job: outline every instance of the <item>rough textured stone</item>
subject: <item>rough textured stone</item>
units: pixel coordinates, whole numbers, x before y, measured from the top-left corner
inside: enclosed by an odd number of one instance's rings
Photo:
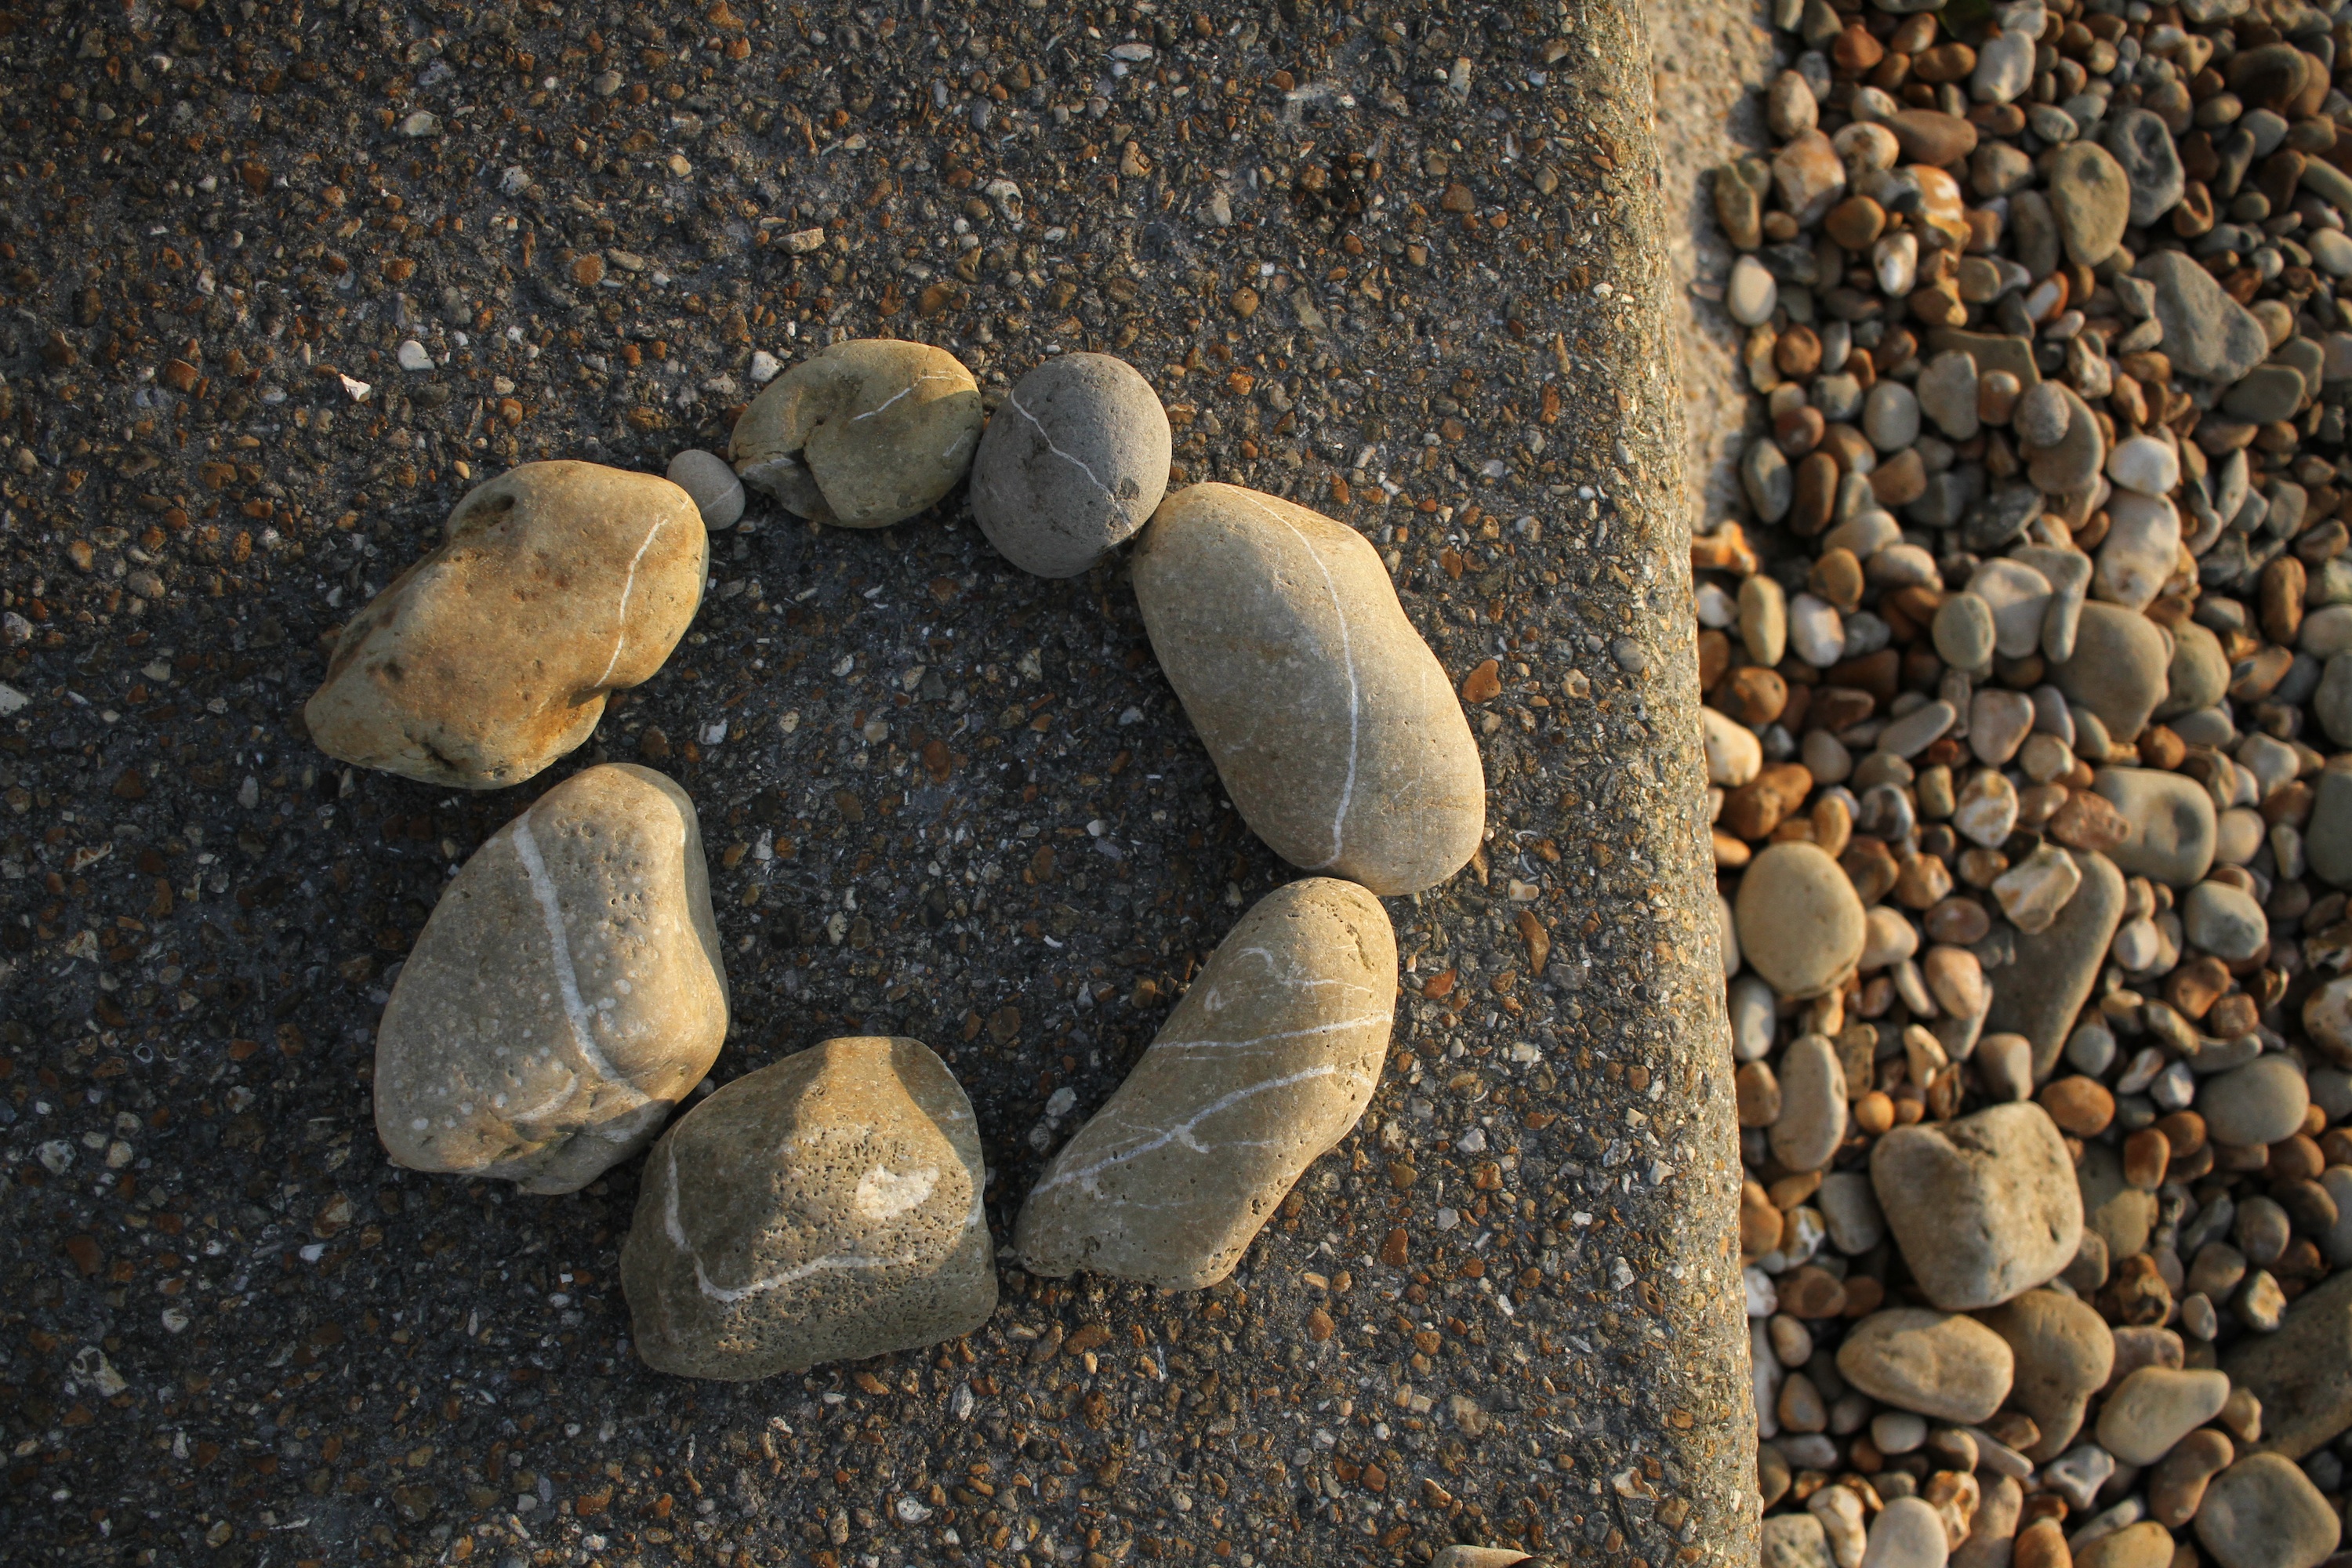
[[[2083,1225],[2080,1199],[2063,1138],[2039,1104],[2021,1102],[1994,1106],[1958,1120],[1898,1127],[1881,1137],[1871,1152],[1873,1189],[1916,1279],[1936,1306],[1957,1311],[1997,1305],[2057,1275],[2076,1254]]]
[[[2264,1424],[2259,1447],[2299,1459],[2352,1426],[2352,1272],[2338,1272],[2295,1300],[2277,1332],[2242,1339],[2221,1363],[2234,1384],[2245,1388],[2262,1402]]]
[[[2087,1143],[2075,1171],[2086,1229],[2101,1238],[2111,1259],[2133,1256],[2145,1248],[2156,1215],[2155,1196],[2126,1180],[2119,1152],[2107,1144]]]
[[[1762,1521],[1759,1568],[1837,1568],[1821,1520],[1809,1510],[1778,1513]]]
[[[1050,358],[1024,375],[992,416],[973,462],[970,497],[974,519],[997,550],[1024,569],[1051,578],[1081,574],[1146,523],[1165,495],[1171,448],[1169,419],[1149,383],[1128,363],[1106,354],[1081,353]]]
[[[2112,255],[2120,243],[2134,205],[2135,192],[2124,168],[2107,150],[2091,142],[2074,142],[2055,151],[2044,165],[2050,204],[2071,261],[2094,268]]]
[[[1287,501],[1230,485],[1199,484],[1169,497],[1142,537],[1133,569],[1134,586],[1152,647],[1244,819],[1276,853],[1304,868],[1352,878],[1385,896],[1416,892],[1454,874],[1479,846],[1485,820],[1485,781],[1478,752],[1445,671],[1402,612],[1382,562],[1360,534]]]
[[[1740,945],[1748,963],[1783,996],[1802,997],[1817,994],[1837,984],[1858,963],[1865,934],[1864,912],[1852,883],[1834,859],[1812,843],[1790,842],[1772,845],[1753,859],[1741,881],[1736,903]]]
[[[2185,174],[2169,130],[2157,114],[2144,109],[2129,109],[2108,120],[2102,141],[2119,166],[2129,187],[2128,221],[2131,226],[2146,227],[2179,203],[2185,185]]]
[[[551,791],[482,845],[443,893],[394,984],[377,1033],[374,1102],[378,1134],[395,1163],[415,1169],[513,1180],[533,1193],[571,1193],[639,1151],[716,1060],[729,1024],[729,994],[695,809],[683,789],[653,770],[618,763],[588,769]]]
[[[1890,1308],[1865,1316],[1848,1332],[1836,1355],[1837,1371],[1854,1387],[1885,1403],[1937,1419],[1971,1425],[1988,1419],[2010,1394],[2014,1359],[2005,1340],[1972,1318],[1913,1308]]]
[[[2139,260],[2132,274],[2156,285],[2155,319],[2161,324],[2163,350],[2176,371],[2184,376],[2232,383],[2268,355],[2268,337],[2252,314],[2224,293],[2219,282],[2183,250],[2158,250]]]
[[[660,669],[698,607],[709,558],[708,534],[691,498],[669,480],[582,462],[525,464],[469,491],[449,514],[446,542],[406,570],[343,628],[323,683],[302,711],[312,741],[331,756],[439,785],[487,790],[522,783],[583,742],[596,726],[610,691],[640,684]]]
[[[981,438],[984,417],[978,384],[960,361],[941,348],[895,340],[865,339],[835,342],[792,367],[762,391],[736,423],[727,454],[743,482],[772,496],[801,518],[853,528],[879,528],[912,518],[938,503],[963,477]]]
[[[966,1094],[934,1052],[916,1039],[866,1037],[833,1039],[729,1083],[678,1121],[649,1156],[620,1266],[639,1355],[656,1371],[738,1381],[935,1343],[977,1329],[996,1305],[996,1268],[982,1197],[985,1176],[975,1123]]]
[[[2032,1042],[2036,1077],[2048,1075],[2104,963],[2123,914],[2126,889],[2125,877],[2105,854],[2075,850],[2071,856],[2081,874],[2081,883],[2052,923],[2029,942],[2019,942],[2014,962],[1999,971],[1985,1030],[2021,1034]]]
[[[2341,1536],[2341,1524],[2334,1508],[2301,1468],[2274,1453],[2258,1453],[2239,1460],[2210,1482],[2194,1521],[2198,1539],[2221,1568],[2315,1568],[2334,1552]]]
[[[2055,1290],[2034,1289],[1982,1314],[1982,1321],[2010,1345],[2015,1364],[2011,1400],[2034,1420],[2041,1435],[2029,1456],[2042,1461],[2054,1458],[2070,1447],[2083,1422],[2089,1398],[2107,1383],[2115,1360],[2114,1338],[2106,1323],[2088,1302]]]
[[[1188,1290],[1223,1280],[1305,1169],[1345,1137],[1369,1103],[1385,1059],[1396,991],[1395,937],[1380,901],[1353,883],[1312,878],[1279,888],[1259,901],[1224,939],[1121,1087],[1055,1157],[1023,1205],[1014,1244],[1026,1268],[1054,1278],[1083,1269]]]

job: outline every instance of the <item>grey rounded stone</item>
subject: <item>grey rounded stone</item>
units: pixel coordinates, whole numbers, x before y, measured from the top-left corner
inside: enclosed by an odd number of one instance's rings
[[[1751,506],[1762,522],[1777,522],[1788,514],[1794,497],[1794,473],[1778,445],[1769,437],[1754,441],[1743,455],[1740,466],[1741,483]]]
[[[2312,700],[2313,709],[2330,740],[2339,746],[2352,746],[2352,652],[2338,652],[2326,658],[2322,676]]]
[[[800,363],[770,384],[739,418],[730,440],[729,457],[743,483],[772,495],[797,516],[851,528],[882,528],[916,516],[939,502],[963,478],[981,437],[984,417],[980,392],[968,369],[950,353],[929,345],[887,339],[837,342]]]
[[[2145,109],[2131,109],[2108,121],[2101,140],[2122,171],[2129,189],[2128,221],[2132,226],[2147,226],[2178,205],[2185,190],[2185,174],[2168,129],[2158,115]]]
[[[1936,1419],[1972,1425],[1989,1418],[2009,1396],[2015,1363],[2006,1341],[1973,1318],[1915,1308],[1888,1308],[1865,1316],[1849,1331],[1835,1357],[1838,1372],[1858,1390],[1888,1405]]]
[[[2184,621],[2172,627],[2173,652],[2168,667],[2168,694],[2153,715],[2160,719],[2211,708],[2226,694],[2231,667],[2213,631],[2192,621]]]
[[[2221,1568],[2315,1568],[2336,1550],[2342,1525],[2333,1506],[2298,1466],[2278,1453],[2256,1453],[2237,1461],[2210,1482],[2193,1521],[2198,1539]]]
[[[1750,966],[1785,997],[1817,995],[1839,983],[1859,962],[1865,936],[1864,910],[1853,884],[1836,860],[1814,844],[1790,842],[1772,845],[1755,858],[1742,877],[1735,905],[1741,950]]]
[[[2194,1107],[2205,1120],[2210,1136],[2221,1143],[2238,1145],[2265,1145],[2282,1141],[2302,1129],[2309,1104],[2309,1089],[2303,1069],[2289,1057],[2273,1052],[2200,1082]]]
[[[1979,432],[1979,377],[1975,359],[1963,350],[1949,350],[1932,356],[1919,375],[1915,389],[1920,409],[1951,440],[1964,442],[1973,438]]]
[[[1963,671],[1989,670],[1998,638],[1993,609],[1980,595],[1964,590],[1949,595],[1937,610],[1931,624],[1931,634],[1937,652],[1946,664]]]
[[[2135,741],[2167,692],[2170,653],[2161,631],[2142,615],[2116,605],[2091,602],[2081,606],[2073,657],[2055,667],[2052,677],[2069,700],[2097,714],[2114,740]]]
[[[1080,574],[1147,522],[1165,494],[1172,441],[1165,411],[1148,382],[1125,361],[1099,353],[1070,353],[1049,360],[1023,375],[991,418],[973,463],[970,496],[975,520],[993,545],[1015,564],[1040,576],[1057,578]]]
[[[2223,412],[2235,418],[2253,423],[2268,423],[2288,419],[2295,414],[2307,391],[2302,374],[2289,364],[2269,363],[2256,366],[2232,386],[2223,400]]]
[[[1414,893],[1454,875],[1482,843],[1486,787],[1481,759],[1453,684],[1402,609],[1382,561],[1362,535],[1293,503],[1235,486],[1203,483],[1169,496],[1143,535],[1132,566],[1132,582],[1151,646],[1243,818],[1276,852],[1302,868],[1349,877],[1386,896]]]
[[[1865,395],[1863,431],[1881,453],[1892,453],[1910,447],[1920,435],[1920,405],[1911,388],[1897,381],[1883,380],[1875,384]]]
[[[1867,1529],[1867,1547],[1858,1568],[1947,1568],[1949,1544],[1942,1516],[1925,1499],[1915,1495],[1889,1500]]]
[[[2084,140],[2058,148],[2042,165],[2051,205],[2070,259],[2082,266],[2095,267],[2116,252],[2129,221],[2135,194],[2123,167],[2105,147]]]
[[[2206,880],[2190,889],[2182,903],[2182,926],[2188,940],[2200,949],[2232,963],[2252,958],[2269,940],[2267,918],[2260,903],[2249,893],[2229,883]]]
[[[1055,1278],[1083,1269],[1185,1290],[1223,1280],[1305,1170],[1349,1133],[1370,1100],[1385,1061],[1398,984],[1393,931],[1379,900],[1357,884],[1319,877],[1288,884],[1263,898],[1228,933],[1120,1088],[1054,1158],[1022,1208],[1014,1242],[1025,1268]]]
[[[986,1172],[968,1098],[940,1059],[918,1039],[867,1037],[835,1038],[728,1083],[677,1121],[649,1156],[619,1266],[639,1355],[656,1371],[735,1382],[936,1343],[978,1329],[996,1305],[996,1268],[982,1199]]]
[[[2145,1467],[2155,1463],[2188,1433],[2218,1415],[2230,1394],[2228,1376],[2215,1370],[2179,1370],[2159,1366],[2143,1366],[2121,1380],[2104,1405],[2095,1428],[2099,1444],[2123,1463]]]
[[[732,468],[718,455],[697,447],[679,451],[667,465],[665,477],[686,491],[695,502],[706,528],[716,531],[730,528],[741,518],[745,506],[745,489]]]
[[[2271,349],[2266,332],[2252,314],[2225,294],[2219,281],[2182,250],[2157,250],[2139,260],[2132,274],[2156,285],[2155,319],[2161,324],[2163,349],[2178,374],[2227,384],[2236,381],[2265,358]]]
[[[2317,775],[2311,815],[2304,828],[2305,853],[2313,870],[2328,882],[2339,888],[2352,887],[2352,772],[2330,765]]]
[[[2117,867],[2128,875],[2145,875],[2179,889],[2200,882],[2212,863],[2218,834],[2218,821],[2210,793],[2187,775],[2150,769],[2116,767],[2096,770],[2094,788],[2119,811],[2132,830],[2129,838],[2107,852]]]
[[[1777,1161],[1792,1171],[1820,1170],[1827,1165],[1844,1139],[1848,1121],[1846,1079],[1834,1045],[1820,1034],[1801,1035],[1784,1052],[1778,1068],[1781,1110],[1769,1130],[1769,1144]]]
[[[394,1163],[413,1169],[512,1180],[531,1193],[572,1193],[638,1152],[716,1060],[728,1026],[729,994],[695,809],[683,789],[659,773],[628,763],[591,767],[550,791],[481,846],[442,894],[394,984],[377,1034],[374,1108],[379,1136]]]
[[[2018,1102],[1998,1105],[1953,1121],[1897,1127],[1881,1137],[1871,1151],[1870,1170],[1874,1192],[1914,1277],[1931,1302],[1949,1311],[1996,1306],[2060,1274],[2078,1250],[2083,1224],[2081,1198],[2063,1137],[2040,1104]]]

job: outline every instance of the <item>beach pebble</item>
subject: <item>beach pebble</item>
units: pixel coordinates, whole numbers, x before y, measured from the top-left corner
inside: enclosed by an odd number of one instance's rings
[[[1105,353],[1072,353],[1047,360],[1022,376],[991,417],[973,460],[970,495],[974,520],[999,552],[1025,571],[1048,578],[1072,577],[1085,571],[1147,523],[1165,494],[1172,448],[1168,416],[1149,383],[1128,363]]]
[[[2210,794],[2189,776],[2144,768],[2105,768],[2095,771],[2094,788],[2114,806],[2131,827],[2131,837],[2107,853],[2126,874],[2146,876],[2177,888],[2191,887],[2202,879],[2212,863],[2218,825]]]
[[[739,418],[730,440],[728,457],[744,484],[770,495],[803,519],[852,528],[879,528],[908,520],[936,505],[964,477],[981,438],[984,417],[980,392],[970,372],[950,353],[929,345],[883,338],[836,342],[792,367],[765,388]]]
[[[1199,484],[1168,497],[1142,537],[1132,568],[1134,587],[1152,647],[1243,818],[1276,852],[1301,868],[1349,877],[1386,896],[1413,893],[1453,876],[1479,847],[1485,820],[1485,782],[1480,756],[1451,681],[1402,610],[1381,557],[1360,533],[1281,499],[1223,484]]]
[[[2097,714],[2112,738],[2123,742],[2137,738],[2166,693],[2170,651],[2160,631],[2142,615],[2117,605],[2092,601],[2081,606],[2073,657],[2055,666],[2052,677],[2069,700]]]
[[[1735,903],[1740,944],[1748,963],[1783,996],[1814,996],[1836,984],[1858,962],[1864,939],[1864,913],[1853,884],[1838,863],[1815,844],[1798,842],[1775,843],[1755,858],[1743,875]]]
[[[2214,1370],[2180,1370],[2147,1365],[2124,1377],[2104,1403],[2096,1426],[2097,1442],[2122,1463],[2143,1467],[2154,1464],[2188,1433],[2218,1415],[2230,1393],[2229,1379]]]
[[[1774,1157],[1791,1171],[1815,1171],[1826,1166],[1845,1137],[1849,1113],[1844,1073],[1834,1045],[1818,1033],[1801,1036],[1782,1054],[1778,1077],[1781,1107],[1768,1133]]]
[[[1975,1425],[1990,1416],[2009,1395],[2015,1364],[2009,1346],[1998,1334],[1969,1317],[1914,1308],[1888,1308],[1864,1317],[1848,1331],[1835,1356],[1837,1370],[1853,1387],[1883,1403],[1936,1419]]]
[[[2032,1456],[2044,1460],[2065,1450],[2081,1427],[2090,1397],[2108,1383],[2115,1363],[2115,1341],[2107,1324],[2089,1303],[2057,1290],[2034,1289],[1983,1314],[1981,1320],[2011,1347],[2015,1369],[2011,1400],[2036,1422],[2040,1436]]]
[[[1871,1149],[1870,1170],[1874,1191],[1906,1260],[1928,1300],[1948,1311],[1996,1306],[2056,1276],[2076,1255],[2083,1224],[2081,1197],[2064,1140],[2040,1104],[2000,1104],[1947,1122],[1923,1122],[1889,1131]]]
[[[745,492],[740,480],[725,460],[712,452],[690,447],[673,456],[665,476],[693,500],[706,529],[722,531],[732,527],[740,518],[745,509]]]
[[[2300,1129],[2309,1106],[2308,1081],[2296,1063],[2284,1054],[2269,1053],[2233,1069],[2203,1079],[2195,1103],[2211,1138],[2221,1143],[2242,1145],[2270,1144],[2288,1137]]]
[[[938,1057],[919,1040],[866,1037],[832,1039],[727,1083],[679,1120],[649,1155],[619,1266],[637,1352],[651,1368],[677,1375],[740,1381],[933,1344],[976,1330],[995,1308],[997,1271],[982,1196],[986,1175],[972,1111],[963,1090]]]
[[[2237,1461],[2210,1483],[2195,1518],[2197,1538],[2221,1568],[2315,1568],[2335,1551],[2341,1538],[2341,1521],[2335,1508],[2300,1468],[2278,1453],[2255,1453]]]

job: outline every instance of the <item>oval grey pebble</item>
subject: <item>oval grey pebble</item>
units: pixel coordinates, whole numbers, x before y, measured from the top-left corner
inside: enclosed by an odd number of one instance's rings
[[[971,495],[975,520],[994,546],[1016,565],[1043,577],[1067,577],[1081,574],[1148,521],[1165,494],[1172,448],[1167,416],[1152,388],[1132,366],[1110,355],[1074,353],[1045,362],[1021,378],[991,418],[973,465]]]
[[[665,476],[694,500],[707,529],[725,530],[740,520],[746,505],[743,486],[731,467],[723,458],[707,450],[689,448],[678,452],[668,464]]]

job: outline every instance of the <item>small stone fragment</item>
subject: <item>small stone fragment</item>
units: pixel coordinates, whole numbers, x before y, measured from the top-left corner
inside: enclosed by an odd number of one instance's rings
[[[732,527],[741,517],[745,505],[745,493],[740,479],[723,458],[702,449],[688,448],[674,456],[665,476],[694,500],[706,529],[722,531]]]

